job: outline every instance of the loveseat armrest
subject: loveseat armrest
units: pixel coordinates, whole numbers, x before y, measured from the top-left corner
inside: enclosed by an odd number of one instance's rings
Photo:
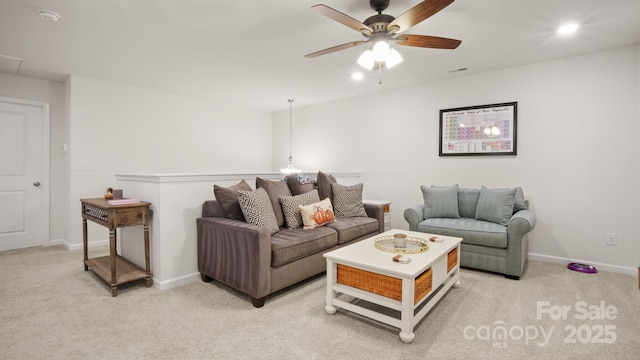
[[[202,217],[197,219],[198,271],[205,275],[247,294],[255,299],[263,298],[270,293],[271,239],[268,229],[259,227],[251,224],[236,220],[214,217]]]
[[[536,217],[534,213],[529,210],[526,209],[515,212],[509,221],[508,225],[508,229],[511,229],[511,231],[516,231],[521,234],[527,233],[534,229],[536,225]]]
[[[409,231],[417,231],[418,224],[424,220],[424,203],[422,203],[406,209],[404,212],[404,216],[405,220],[409,223]]]
[[[384,207],[382,204],[378,204],[364,203],[365,210],[368,217],[378,220],[379,228],[379,233],[385,232],[384,215]]]

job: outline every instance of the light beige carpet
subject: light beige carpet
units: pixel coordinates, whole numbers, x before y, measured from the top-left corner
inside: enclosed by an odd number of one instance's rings
[[[640,352],[640,291],[634,276],[603,272],[593,275],[571,272],[561,265],[531,261],[521,281],[508,280],[498,275],[463,269],[461,273],[462,286],[449,292],[415,329],[416,340],[411,344],[402,343],[395,328],[340,310],[334,316],[324,313],[325,277],[319,276],[269,298],[262,309],[254,309],[248,298],[216,283],[197,282],[176,289],[161,291],[155,288],[146,288],[143,281],[121,287],[116,298],[111,297],[109,288],[89,272],[83,271],[82,252],[52,247],[0,252],[0,359],[524,359],[637,359]],[[91,249],[94,256],[107,249]]]

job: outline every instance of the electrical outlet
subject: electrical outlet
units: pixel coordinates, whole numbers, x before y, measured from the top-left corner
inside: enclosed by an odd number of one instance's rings
[[[606,236],[606,245],[613,246],[617,246],[617,234],[615,233],[607,233]]]
[[[78,171],[93,171],[94,169],[94,162],[92,161],[76,161],[75,164],[75,170]]]

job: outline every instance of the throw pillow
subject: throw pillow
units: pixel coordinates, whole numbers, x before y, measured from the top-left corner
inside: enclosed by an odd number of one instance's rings
[[[275,233],[279,230],[274,212],[267,192],[263,188],[259,188],[254,191],[238,191],[238,198],[242,211],[247,222],[260,227],[267,228],[272,236]]]
[[[245,221],[245,219],[238,201],[238,191],[252,191],[251,187],[242,179],[238,184],[228,187],[223,187],[218,185],[214,185],[214,194],[215,198],[222,207],[225,217],[231,219]]]
[[[480,192],[475,218],[478,220],[482,220],[500,224],[503,225],[507,225],[513,213],[514,202],[516,189],[489,189],[482,185]]]
[[[299,205],[302,220],[304,224],[304,229],[312,229],[335,221],[335,218],[332,205],[328,198],[308,205]]]
[[[367,216],[362,199],[363,184],[361,183],[352,186],[348,186],[332,183],[331,185],[333,196],[333,201],[336,218],[365,217]]]
[[[268,195],[279,227],[284,226],[285,222],[283,211],[280,204],[280,196],[291,196],[292,194],[287,184],[283,181],[274,181],[257,177],[256,180],[256,188],[264,188]]]
[[[465,188],[459,187],[458,192],[458,208],[460,217],[474,219],[476,213],[480,189],[474,188]]]
[[[514,213],[521,210],[525,210],[526,209],[526,205],[522,188],[520,187],[516,187],[516,189],[514,201],[514,206],[513,211]]]
[[[301,227],[303,223],[300,210],[298,205],[308,205],[320,201],[317,190],[313,190],[303,194],[292,196],[280,196],[282,207],[287,228],[292,229]]]
[[[285,177],[285,180],[291,191],[292,195],[299,195],[316,189],[316,183],[312,182],[310,183],[305,181],[302,184],[298,179],[297,175],[293,174],[290,174]]]
[[[422,185],[421,188],[423,194],[424,204],[424,219],[435,218],[460,218],[458,206],[458,185],[456,184],[451,186],[439,187],[434,186],[428,187]]]
[[[332,188],[332,184],[337,183],[337,181],[333,175],[323,173],[322,171],[319,171],[317,175],[317,185],[319,196],[322,199],[329,198],[333,205],[334,202]]]

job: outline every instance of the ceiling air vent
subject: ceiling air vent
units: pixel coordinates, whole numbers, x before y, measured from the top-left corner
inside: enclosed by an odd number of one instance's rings
[[[18,73],[19,70],[23,61],[23,59],[15,57],[0,54],[0,72],[17,73]]]

